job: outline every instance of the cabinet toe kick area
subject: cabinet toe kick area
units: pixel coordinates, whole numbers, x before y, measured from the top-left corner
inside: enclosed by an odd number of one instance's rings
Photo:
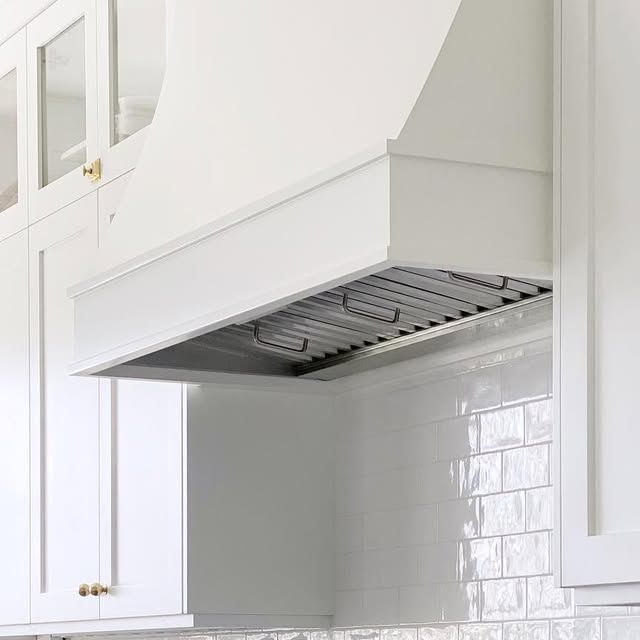
[[[214,222],[153,252],[74,287],[74,374],[203,382],[216,380],[223,374],[251,374],[328,380],[424,353],[429,341],[491,319],[496,314],[550,296],[550,250],[551,178],[547,173],[441,160],[397,153],[392,142]]]

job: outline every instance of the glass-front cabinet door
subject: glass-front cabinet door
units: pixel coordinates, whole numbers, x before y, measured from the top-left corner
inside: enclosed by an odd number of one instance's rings
[[[0,45],[0,240],[14,234],[27,226],[27,190],[26,143],[27,139],[26,118],[26,45],[24,30]]]
[[[99,140],[101,152],[103,183],[116,178],[134,167],[145,140],[147,127],[153,119],[164,78],[167,46],[167,2],[163,0],[97,0],[98,50],[107,54],[98,54],[98,70]]]
[[[27,26],[27,50],[29,109],[30,222],[35,221],[87,194],[98,186],[90,163],[98,157],[96,59],[96,23],[95,0],[59,0]]]

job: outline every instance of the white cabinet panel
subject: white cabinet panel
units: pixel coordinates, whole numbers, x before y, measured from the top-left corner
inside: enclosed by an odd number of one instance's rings
[[[0,529],[0,564],[2,576],[0,583],[0,624],[18,624],[29,622],[29,360],[28,329],[29,324],[28,293],[28,239],[25,231],[0,243],[0,298],[3,308],[0,318],[0,406],[2,410],[0,426],[0,512],[4,524]]]
[[[640,336],[633,322],[640,308],[637,297],[637,275],[640,271],[640,219],[638,212],[640,197],[637,175],[637,151],[640,146],[640,91],[635,80],[640,63],[640,7],[637,3],[623,2],[564,0],[562,7],[561,84],[561,178],[560,207],[556,219],[559,305],[558,312],[556,396],[559,400],[561,539],[561,581],[564,586],[610,585],[640,581],[640,502],[637,498],[636,477],[640,439],[635,402],[640,351]]]
[[[22,30],[0,46],[0,239],[10,236],[27,226],[27,140],[26,115],[26,32]]]
[[[109,593],[100,598],[100,618],[173,614],[182,612],[182,391],[181,385],[115,380],[101,382],[100,465],[101,472],[100,501],[101,506],[100,567],[101,583],[108,586]]]
[[[89,379],[69,377],[67,368],[72,355],[72,306],[66,290],[85,269],[97,246],[97,195],[91,194],[30,229],[31,433],[32,511],[32,555],[31,559],[32,621],[49,621],[98,618],[99,598],[78,596],[78,585],[97,581],[99,574],[98,552],[99,524],[98,381]]]

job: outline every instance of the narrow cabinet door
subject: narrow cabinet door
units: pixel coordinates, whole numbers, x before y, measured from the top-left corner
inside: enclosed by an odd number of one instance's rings
[[[182,439],[183,420],[182,386],[177,384],[116,380],[103,380],[101,384],[100,423],[100,481],[101,527],[100,576],[108,591],[100,600],[102,618],[173,614],[182,612]],[[99,236],[101,245],[107,240],[110,224],[130,177],[126,175],[99,189]]]
[[[100,554],[101,582],[109,591],[100,599],[101,619],[182,613],[182,394],[180,385],[152,382],[101,380],[100,452],[101,456],[101,550]]]
[[[29,619],[29,357],[28,334],[29,319],[28,296],[28,233],[24,231],[0,243],[0,298],[3,308],[0,318],[0,405],[2,412],[0,423],[0,510],[3,524],[0,528],[0,563],[2,578],[0,582],[0,625],[28,623]]]
[[[99,393],[97,380],[68,376],[67,369],[72,357],[73,309],[66,290],[83,277],[97,246],[97,197],[94,192],[30,228],[31,431],[32,543],[31,569],[32,595],[32,622],[61,621],[99,618],[99,597],[79,596],[79,585],[99,581]]]
[[[637,494],[640,435],[637,407],[640,334],[634,321],[640,308],[637,277],[640,272],[640,190],[638,176],[638,150],[640,146],[640,91],[636,76],[640,67],[640,4],[633,2],[562,0],[561,6],[561,121],[561,153],[560,206],[556,214],[557,259],[559,300],[555,343],[557,351],[556,395],[559,414],[560,488],[561,581],[563,586],[615,585],[640,582],[640,501]],[[636,587],[635,593],[628,592],[623,601],[639,602],[640,590]]]

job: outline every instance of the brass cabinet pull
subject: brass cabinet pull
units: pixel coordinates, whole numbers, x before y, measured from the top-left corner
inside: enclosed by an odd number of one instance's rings
[[[108,587],[103,585],[99,583],[93,583],[90,587],[90,592],[92,596],[99,596],[108,593]]]
[[[91,182],[95,182],[101,179],[101,163],[100,159],[96,159],[90,163],[83,165],[82,170],[83,176],[87,177]]]
[[[91,591],[91,587],[88,584],[84,583],[79,585],[78,592],[81,597],[85,597],[89,595]]]

